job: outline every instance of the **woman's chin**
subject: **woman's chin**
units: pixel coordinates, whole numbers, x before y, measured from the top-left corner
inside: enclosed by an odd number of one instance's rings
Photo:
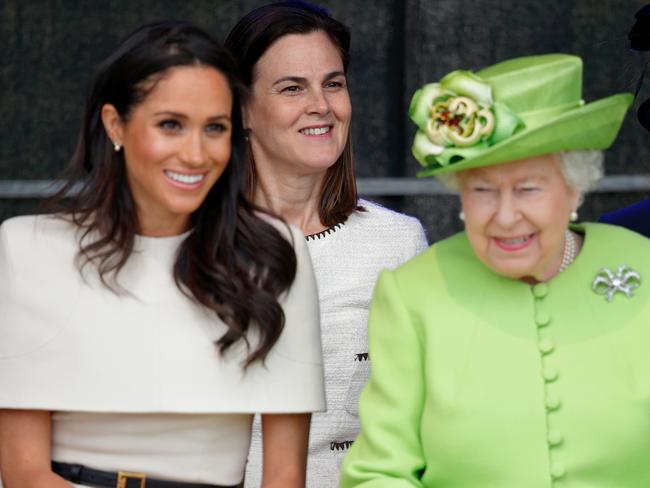
[[[324,157],[321,154],[316,157],[312,158],[303,160],[303,166],[308,169],[316,173],[327,171],[331,167],[335,165],[338,160],[338,156],[336,157],[332,156]]]

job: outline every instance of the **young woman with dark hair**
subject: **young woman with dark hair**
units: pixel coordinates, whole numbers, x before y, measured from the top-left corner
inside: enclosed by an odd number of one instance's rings
[[[320,299],[328,411],[312,418],[307,484],[310,488],[333,487],[337,485],[339,466],[343,455],[358,433],[357,398],[369,372],[366,326],[367,311],[373,287],[380,270],[395,267],[427,247],[424,232],[418,221],[357,197],[350,137],[351,107],[347,86],[350,40],[350,31],[323,9],[304,2],[288,1],[263,6],[248,13],[234,26],[225,43],[237,60],[247,90],[243,103],[244,123],[247,135],[247,191],[256,204],[269,209],[301,229],[305,235],[314,266]],[[245,485],[255,487],[266,478],[266,465],[262,471],[260,429],[255,427]]]
[[[0,471],[5,487],[140,486],[172,488],[240,486],[249,444],[252,414],[261,411],[267,438],[263,457],[272,473],[265,486],[303,486],[310,412],[324,408],[324,399],[317,296],[310,261],[302,235],[255,207],[241,193],[243,173],[238,152],[243,139],[236,68],[229,54],[200,29],[186,22],[159,22],[136,29],[100,66],[87,101],[83,127],[64,187],[54,199],[54,214],[10,219],[0,227]]]

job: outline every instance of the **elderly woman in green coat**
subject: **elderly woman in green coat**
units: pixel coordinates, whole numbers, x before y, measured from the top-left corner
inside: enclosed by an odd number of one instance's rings
[[[440,242],[393,272],[384,272],[377,283],[369,321],[371,378],[360,399],[361,432],[344,461],[340,487],[543,488],[650,487],[650,285],[641,282],[650,275],[650,241],[635,233],[605,224],[574,223],[582,196],[602,175],[602,151],[613,142],[632,97],[622,93],[586,105],[581,99],[582,60],[574,56],[557,54],[513,59],[474,73],[457,71],[415,93],[410,112],[419,129],[413,152],[426,167],[424,174],[438,176],[460,193],[465,231]]]

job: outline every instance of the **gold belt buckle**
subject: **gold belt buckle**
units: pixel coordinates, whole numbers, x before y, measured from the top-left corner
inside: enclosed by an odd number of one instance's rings
[[[118,474],[116,488],[127,488],[127,483],[129,479],[139,480],[139,488],[145,488],[146,484],[146,475],[142,473],[138,473],[126,472],[119,471]]]

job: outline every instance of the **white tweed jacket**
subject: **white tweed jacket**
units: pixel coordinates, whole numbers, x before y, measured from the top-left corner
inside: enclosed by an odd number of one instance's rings
[[[321,311],[321,327],[326,386],[327,412],[312,415],[307,475],[307,488],[332,488],[337,486],[340,464],[345,453],[359,432],[357,405],[358,397],[369,376],[369,362],[367,340],[367,321],[368,309],[375,283],[381,270],[395,268],[425,249],[427,245],[424,230],[417,219],[392,211],[372,202],[361,200],[360,205],[366,210],[354,212],[346,222],[324,232],[306,238],[315,272]],[[259,422],[255,421],[246,475],[246,488],[259,488],[261,481],[261,444]]]

